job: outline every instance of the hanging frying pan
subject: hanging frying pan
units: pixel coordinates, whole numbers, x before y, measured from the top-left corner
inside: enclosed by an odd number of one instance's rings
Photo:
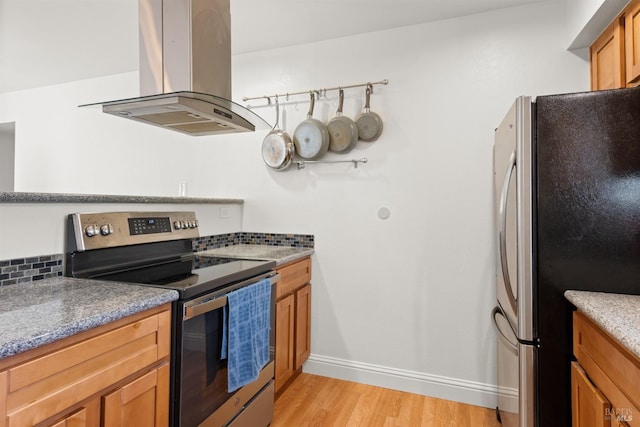
[[[342,152],[353,148],[358,140],[358,129],[354,121],[349,118],[342,115],[344,96],[343,90],[339,88],[339,104],[335,117],[328,122],[327,127],[330,137],[329,150],[336,152]]]
[[[276,170],[285,170],[290,164],[294,154],[294,146],[290,137],[287,132],[279,128],[279,105],[277,96],[275,101],[276,109],[276,122],[273,129],[265,136],[262,145],[262,156],[265,163],[268,166]]]
[[[382,132],[383,126],[383,122],[379,115],[374,112],[370,111],[370,95],[373,87],[369,84],[366,89],[366,100],[363,112],[358,115],[355,120],[358,130],[359,139],[368,142],[374,141],[379,137]]]
[[[310,98],[310,108],[306,120],[299,124],[295,129],[293,139],[297,155],[304,159],[311,160],[319,158],[327,152],[329,145],[329,134],[325,125],[320,121],[312,118],[315,101],[315,94],[311,91]]]

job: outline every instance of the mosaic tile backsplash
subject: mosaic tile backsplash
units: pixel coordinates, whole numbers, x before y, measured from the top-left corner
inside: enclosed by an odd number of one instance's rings
[[[8,260],[0,260],[0,286],[11,285],[35,281],[63,275],[63,266],[64,254],[55,254],[53,255],[28,257]],[[314,235],[260,233],[238,232],[197,238],[192,240],[192,245],[194,252],[239,244],[248,244],[314,248]]]
[[[0,286],[11,285],[20,283],[29,282],[60,276],[62,276],[62,272],[63,254],[55,254],[57,255],[38,256],[0,261]]]
[[[260,233],[240,232],[233,233],[202,237],[193,240],[193,248],[194,252],[212,249],[239,244],[249,244],[275,246],[300,247],[314,248],[314,235]]]

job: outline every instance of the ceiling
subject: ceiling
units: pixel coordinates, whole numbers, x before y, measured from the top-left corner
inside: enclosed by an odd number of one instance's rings
[[[137,0],[0,0],[0,93],[137,70],[138,66]],[[306,43],[456,17],[502,8],[543,1],[539,0],[250,0],[231,0],[232,26],[232,53],[236,54]]]

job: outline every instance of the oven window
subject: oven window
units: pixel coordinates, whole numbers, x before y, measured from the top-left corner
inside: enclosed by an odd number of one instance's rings
[[[221,359],[222,334],[223,320],[223,309],[217,309],[188,320],[183,323],[182,339],[181,388],[181,418],[183,427],[196,426],[222,405],[231,395],[227,391],[227,359]]]

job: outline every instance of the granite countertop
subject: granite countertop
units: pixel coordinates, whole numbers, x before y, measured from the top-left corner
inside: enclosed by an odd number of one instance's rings
[[[634,355],[640,359],[640,295],[630,295],[607,293],[569,290],[564,294],[567,299],[600,327],[618,341]]]
[[[219,198],[174,197],[162,196],[142,196],[120,195],[90,194],[48,193],[16,192],[0,192],[0,203],[152,203],[185,204],[242,204],[245,202],[241,199]]]
[[[272,260],[276,261],[276,266],[282,265],[310,256],[314,253],[314,249],[307,247],[292,247],[265,245],[240,244],[197,252],[196,255],[229,258],[236,258],[258,260]]]
[[[0,358],[5,358],[120,319],[134,314],[178,299],[178,292],[171,290],[112,282],[61,277],[22,284],[11,285],[0,287]]]

